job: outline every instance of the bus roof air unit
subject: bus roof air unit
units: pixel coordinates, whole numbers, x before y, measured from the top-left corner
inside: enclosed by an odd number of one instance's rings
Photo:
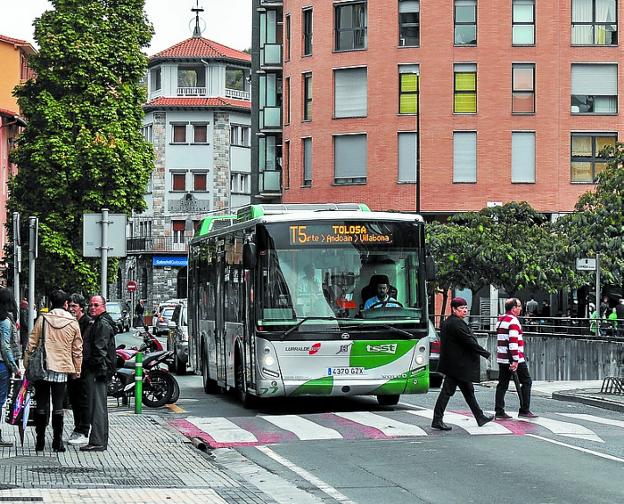
[[[237,222],[242,222],[269,215],[279,215],[305,211],[348,211],[371,212],[367,205],[358,203],[329,203],[307,204],[275,204],[251,205],[243,207],[238,210],[236,218]]]

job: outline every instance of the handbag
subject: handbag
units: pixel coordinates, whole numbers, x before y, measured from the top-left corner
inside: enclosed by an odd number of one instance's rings
[[[45,339],[45,333],[46,321],[44,317],[43,319],[41,333],[39,344],[33,351],[28,362],[28,366],[26,370],[25,375],[29,382],[34,383],[45,378],[47,369],[46,364]]]
[[[34,415],[31,417],[29,413],[36,408],[34,396],[27,379],[14,378],[10,380],[8,399],[6,403],[6,409],[5,422],[11,425],[18,425],[35,426],[35,421]]]

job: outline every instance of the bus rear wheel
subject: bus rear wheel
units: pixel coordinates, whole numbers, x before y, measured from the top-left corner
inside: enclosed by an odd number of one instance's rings
[[[380,406],[392,406],[398,404],[400,396],[401,395],[395,394],[397,395],[377,395],[377,400]]]

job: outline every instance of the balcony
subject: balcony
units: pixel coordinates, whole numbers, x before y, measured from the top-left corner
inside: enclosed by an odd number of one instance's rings
[[[281,171],[266,171],[260,173],[259,182],[259,191],[261,196],[268,197],[273,196],[277,196],[281,195]]]
[[[168,252],[188,252],[188,239],[186,237],[184,243],[179,243],[170,236],[168,237],[149,237],[127,238],[127,253],[136,253],[140,252],[145,253],[151,253],[155,252],[159,253]]]
[[[189,96],[193,97],[200,96],[206,96],[206,87],[177,87],[177,96]]]
[[[259,2],[259,6],[262,7],[268,7],[283,6],[283,0],[260,0]]]
[[[259,127],[260,131],[267,130],[280,130],[282,126],[281,121],[281,106],[268,106],[260,109],[259,112]]]
[[[250,92],[248,91],[244,91],[226,88],[225,90],[225,94],[226,98],[236,99],[241,100],[245,100],[249,101],[250,99]]]
[[[266,44],[260,48],[260,67],[265,69],[270,68],[282,68],[282,48],[281,44]]]

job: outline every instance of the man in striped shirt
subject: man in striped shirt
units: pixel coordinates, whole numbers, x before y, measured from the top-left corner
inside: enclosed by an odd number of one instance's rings
[[[518,319],[522,310],[522,302],[516,298],[506,299],[505,306],[506,313],[500,316],[497,325],[497,362],[499,366],[499,381],[496,389],[495,408],[495,419],[508,419],[513,418],[505,412],[505,395],[508,389],[510,379],[516,372],[520,387],[521,402],[518,417],[533,418],[538,417],[530,411],[530,399],[532,382],[525,359],[523,333],[521,325]]]

